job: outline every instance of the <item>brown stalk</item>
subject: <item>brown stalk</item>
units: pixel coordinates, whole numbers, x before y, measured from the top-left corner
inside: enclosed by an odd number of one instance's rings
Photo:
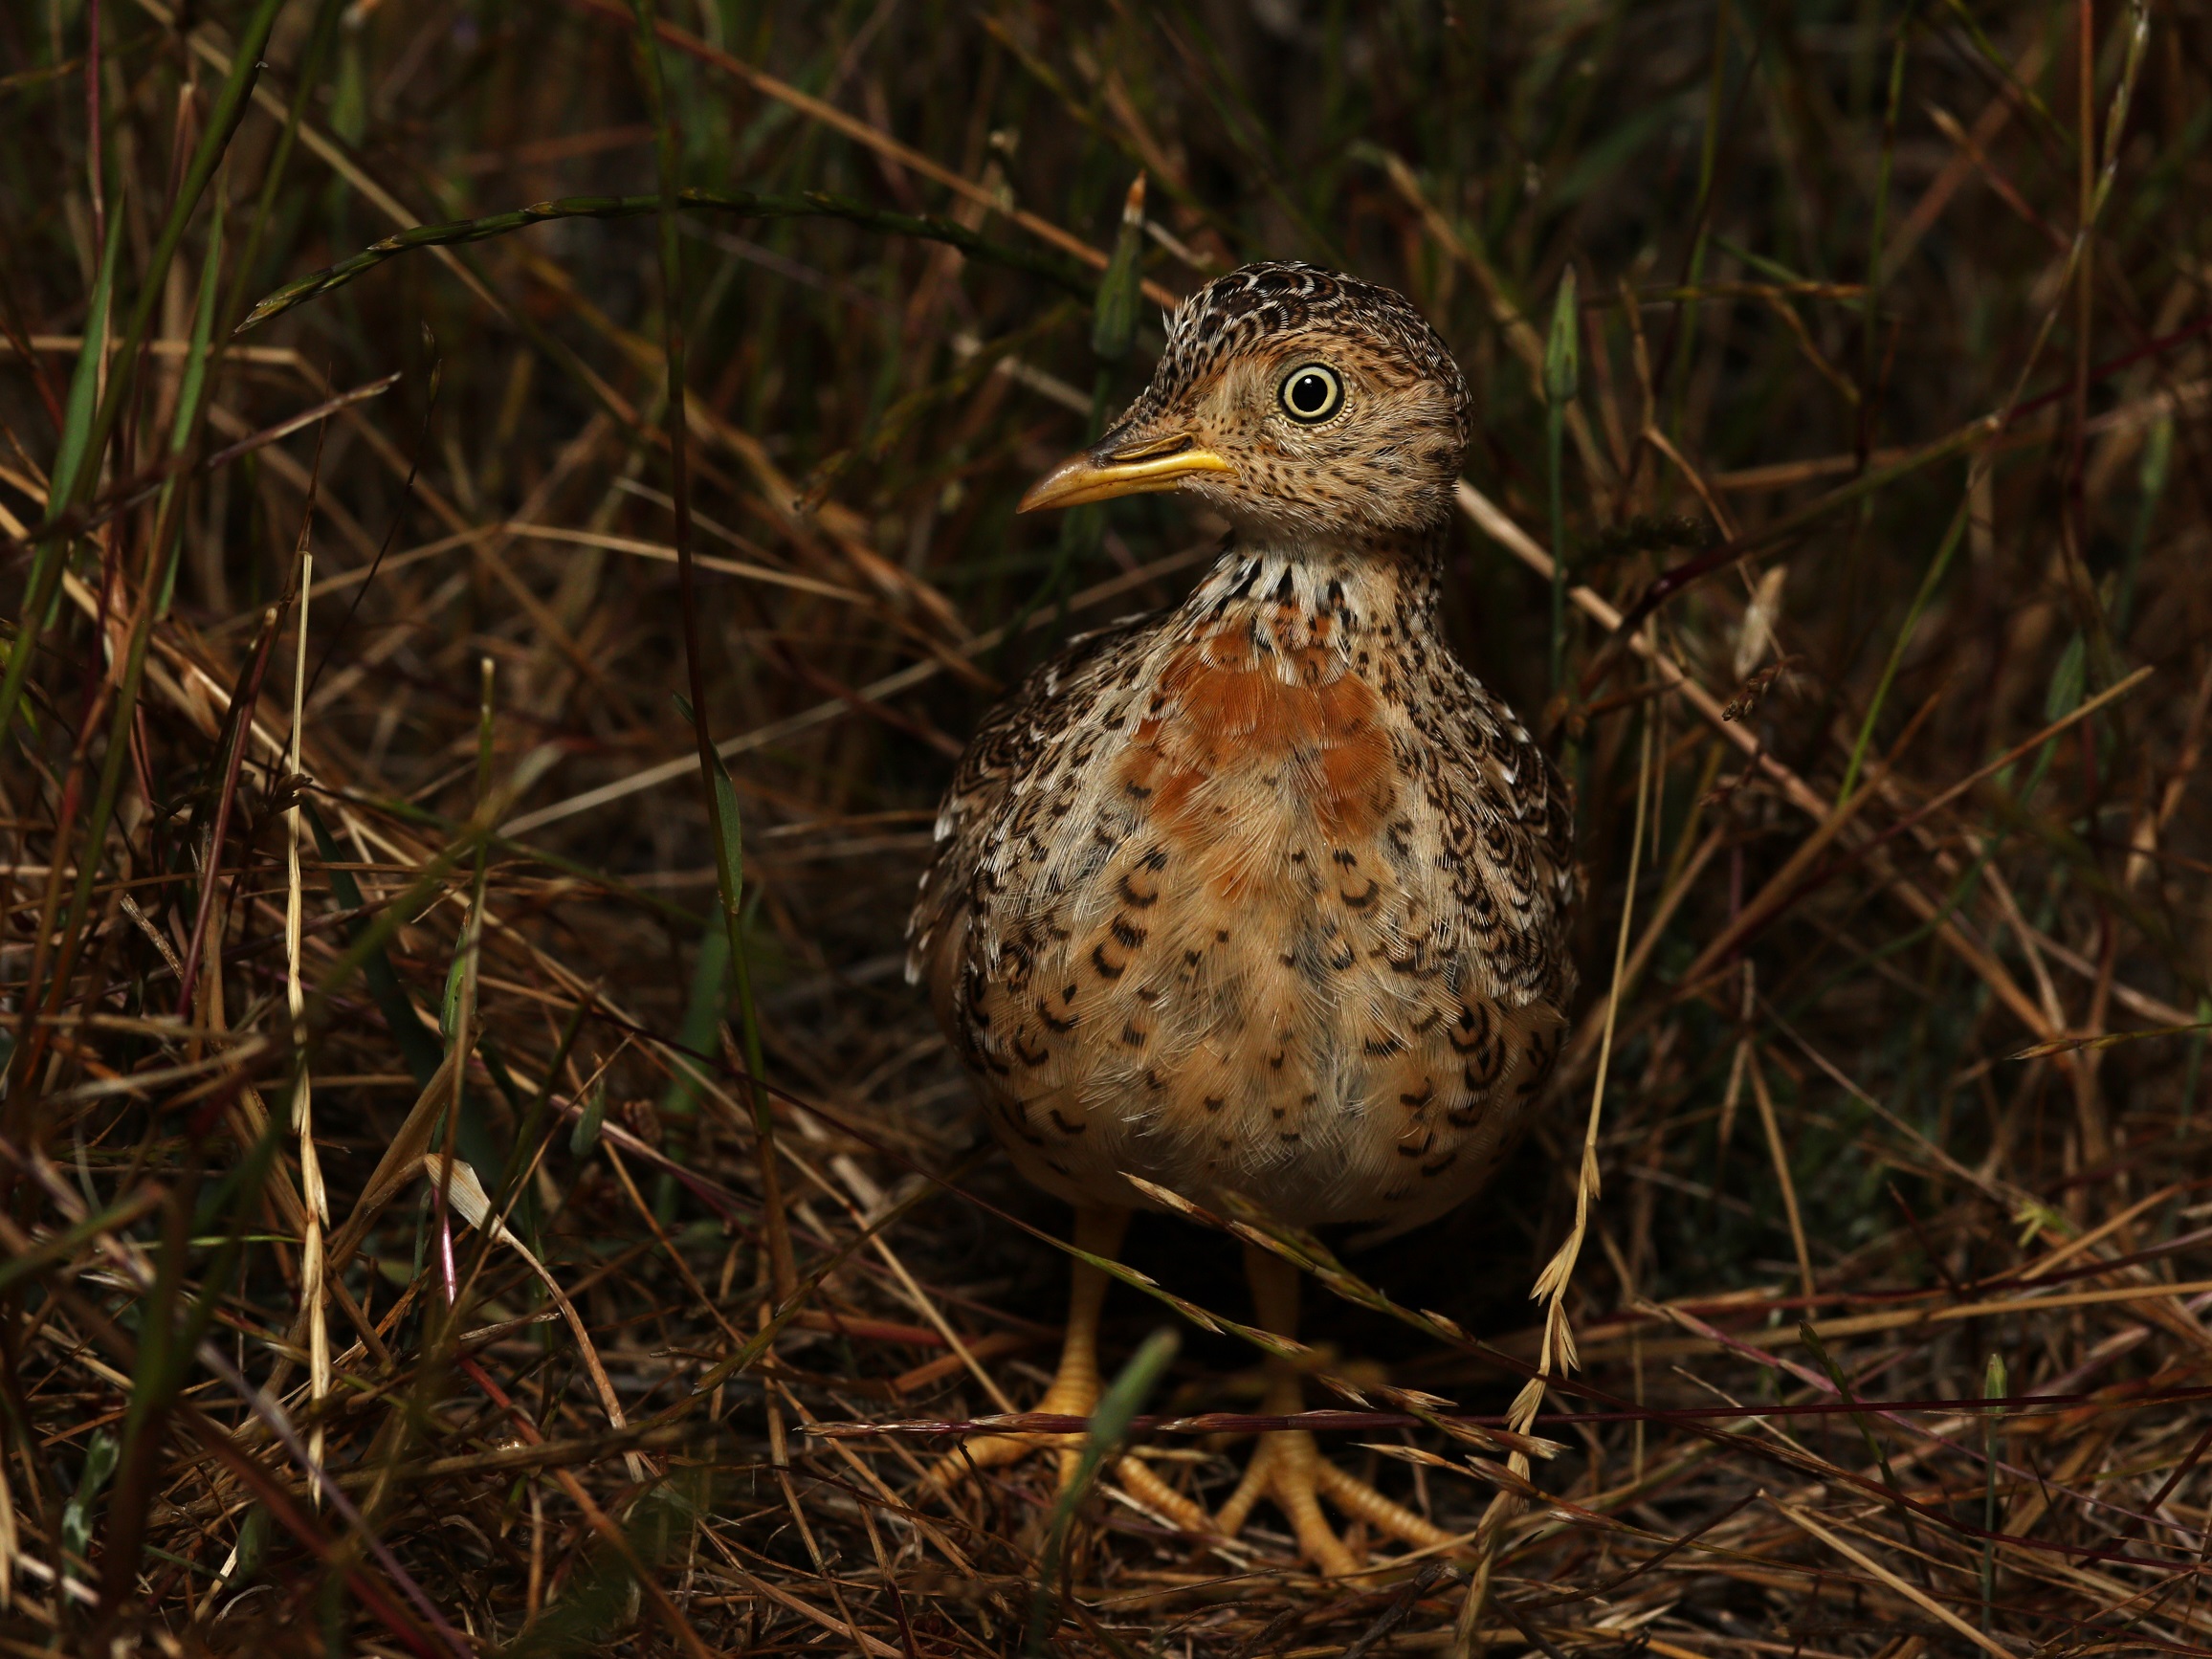
[[[189,1018],[193,1008],[199,968],[221,885],[222,859],[243,763],[248,727],[258,702],[261,686],[290,602],[289,596],[264,612],[263,627],[249,662],[230,697],[230,718],[222,751],[221,780],[217,789],[214,817],[201,869],[199,897],[192,928],[182,954],[176,1017]]]
[[[1755,1047],[1745,1047],[1745,1063],[1763,1127],[1798,1264],[1808,1312],[1815,1308],[1818,1292],[1794,1179],[1791,1172],[1789,1151],[1783,1139],[1775,1107]]]

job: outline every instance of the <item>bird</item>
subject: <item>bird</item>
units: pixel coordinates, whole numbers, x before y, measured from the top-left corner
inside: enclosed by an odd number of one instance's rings
[[[1529,1117],[1558,1056],[1576,979],[1567,939],[1578,894],[1570,792],[1527,726],[1462,663],[1444,637],[1438,605],[1455,492],[1472,424],[1471,391],[1448,345],[1412,303],[1394,290],[1302,262],[1268,260],[1211,278],[1165,317],[1165,343],[1148,386],[1100,438],[1041,476],[1018,504],[1028,512],[1172,490],[1228,520],[1221,553],[1183,604],[1076,636],[983,718],[944,797],[908,930],[909,966],[1019,1173],[1074,1206],[1074,1277],[1061,1360],[1038,1409],[1087,1417],[1100,1397],[1096,1334],[1108,1275],[1133,1210],[1161,1208],[1157,1192],[1245,1206],[1292,1228],[1362,1223],[1378,1237],[1437,1218],[1480,1188]],[[1322,1507],[1417,1547],[1452,1541],[1427,1520],[1329,1463],[1304,1430],[1264,1432],[1234,1493],[1212,1512],[1131,1457],[1117,1467],[1127,1491],[1189,1533],[1233,1537],[1263,1499],[1289,1521],[1301,1558],[1328,1576],[1359,1566]],[[1259,1324],[1294,1341],[1300,1284],[1294,1265],[1248,1242],[1245,1264]],[[1269,1413],[1303,1408],[1298,1366],[1270,1359]],[[1037,1443],[1001,1435],[968,1443],[969,1465],[1007,1464]]]

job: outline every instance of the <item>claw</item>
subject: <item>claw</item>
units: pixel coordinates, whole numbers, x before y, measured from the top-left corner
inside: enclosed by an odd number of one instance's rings
[[[1099,1271],[1079,1260],[1073,1271],[1069,1318],[1061,1357],[1052,1383],[1034,1408],[1039,1412],[1088,1418],[1095,1411],[1101,1390],[1096,1356],[1097,1324],[1107,1280]],[[1057,1455],[1057,1487],[1063,1492],[1073,1483],[1080,1461],[1082,1435],[984,1435],[967,1443],[962,1450],[941,1458],[925,1478],[925,1489],[945,1491],[969,1471],[1004,1467],[1048,1449]],[[1125,1456],[1115,1464],[1114,1478],[1140,1503],[1187,1531],[1204,1534],[1210,1530],[1204,1508],[1181,1494],[1137,1459]],[[1088,1254],[1110,1258],[1117,1253],[1128,1211],[1082,1206],[1075,1215],[1074,1244]]]
[[[1302,1554],[1325,1576],[1339,1577],[1359,1571],[1362,1563],[1333,1529],[1320,1507],[1323,1495],[1342,1515],[1378,1532],[1421,1548],[1449,1548],[1460,1540],[1323,1458],[1310,1432],[1287,1429],[1263,1435],[1239,1487],[1203,1530],[1229,1537],[1241,1531],[1261,1497],[1272,1503],[1290,1522]]]
[[[1301,1555],[1329,1578],[1360,1571],[1361,1561],[1332,1526],[1321,1501],[1375,1533],[1425,1549],[1449,1549],[1463,1541],[1325,1460],[1310,1431],[1281,1430],[1263,1434],[1236,1492],[1212,1515],[1133,1455],[1117,1459],[1111,1476],[1139,1505],[1196,1538],[1235,1538],[1262,1498],[1273,1505],[1291,1524]],[[1101,1392],[1095,1351],[1097,1321],[1107,1281],[1097,1270],[1080,1261],[1075,1268],[1066,1338],[1054,1379],[1036,1410],[1087,1418],[1094,1412]],[[925,1489],[946,1492],[969,1471],[1004,1467],[1044,1451],[1055,1454],[1060,1491],[1072,1484],[1080,1461],[1082,1435],[983,1435],[939,1462],[924,1480]],[[1295,1336],[1297,1271],[1266,1251],[1248,1248],[1247,1265],[1261,1323],[1283,1336]],[[1117,1253],[1126,1211],[1078,1210],[1074,1242],[1089,1254],[1110,1257]],[[1274,1369],[1267,1410],[1288,1416],[1302,1409],[1300,1376],[1290,1365],[1272,1362]]]
[[[1323,1459],[1312,1434],[1304,1429],[1264,1433],[1239,1486],[1212,1519],[1209,1531],[1233,1537],[1263,1496],[1290,1521],[1301,1554],[1328,1577],[1341,1577],[1360,1570],[1360,1560],[1330,1525],[1319,1503],[1323,1494],[1344,1515],[1381,1533],[1422,1548],[1451,1547],[1458,1538]],[[1271,1253],[1248,1245],[1246,1262],[1261,1324],[1279,1335],[1294,1338],[1299,1286],[1296,1270]],[[1292,1415],[1303,1408],[1298,1372],[1284,1363],[1270,1361],[1274,1370],[1267,1408],[1270,1414]]]

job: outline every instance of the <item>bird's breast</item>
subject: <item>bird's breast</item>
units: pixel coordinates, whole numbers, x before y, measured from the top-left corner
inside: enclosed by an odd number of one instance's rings
[[[1322,632],[1297,648],[1264,647],[1250,630],[1223,629],[1202,634],[1179,646],[1163,664],[1116,768],[1122,788],[1163,836],[1194,852],[1221,852],[1226,897],[1233,897],[1250,874],[1251,852],[1264,851],[1277,832],[1306,829],[1338,842],[1374,836],[1397,800],[1392,737],[1380,693],[1348,668]]]
[[[1190,1193],[1233,1187],[1297,1223],[1435,1214],[1477,1181],[1543,1063],[1549,1010],[1499,1008],[1465,958],[1430,787],[1435,767],[1408,713],[1311,618],[1291,636],[1250,626],[1193,630],[1161,645],[1101,706],[1083,764],[1033,795],[1035,861],[1013,859],[966,984],[970,1053],[1005,1140],[1033,1178],[1069,1195],[1130,1201],[1129,1173]]]

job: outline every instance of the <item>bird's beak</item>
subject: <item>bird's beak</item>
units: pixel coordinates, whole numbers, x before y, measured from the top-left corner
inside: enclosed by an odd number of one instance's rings
[[[1177,433],[1132,440],[1116,433],[1092,449],[1067,458],[1036,481],[1018,503],[1017,512],[1073,506],[1128,495],[1171,490],[1184,478],[1204,474],[1234,474],[1235,468],[1220,454],[1202,446],[1188,434]]]

